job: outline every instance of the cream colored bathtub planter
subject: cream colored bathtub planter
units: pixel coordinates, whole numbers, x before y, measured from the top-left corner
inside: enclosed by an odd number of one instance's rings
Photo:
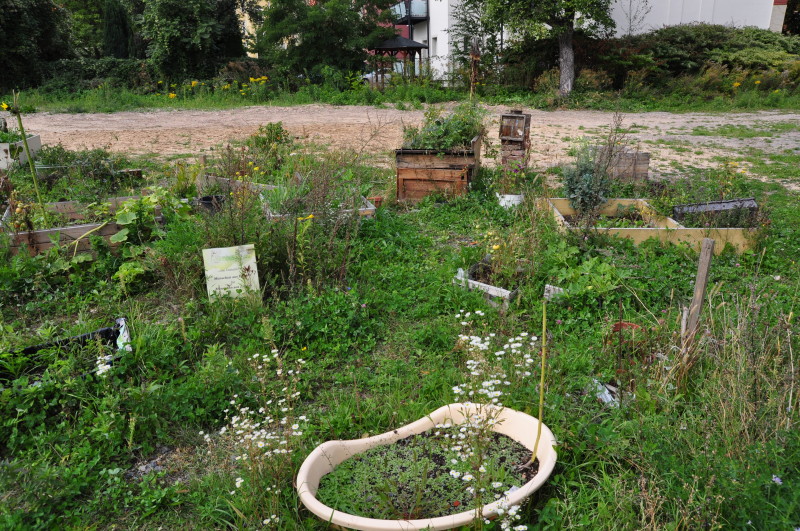
[[[317,500],[316,495],[322,477],[329,473],[338,465],[351,457],[376,447],[391,444],[401,439],[428,431],[440,423],[451,422],[455,424],[462,424],[467,416],[476,413],[476,406],[454,403],[440,408],[423,418],[396,430],[372,437],[346,441],[328,441],[314,449],[301,466],[297,478],[297,490],[301,501],[306,508],[324,521],[346,528],[365,531],[377,531],[444,530],[470,524],[476,517],[476,511],[472,510],[443,517],[413,520],[384,520],[361,517],[334,510]],[[557,457],[554,447],[555,439],[552,432],[542,424],[542,436],[537,453],[539,461],[538,473],[531,480],[509,495],[507,505],[518,505],[543,485],[553,471]],[[503,407],[498,414],[498,421],[493,430],[511,438],[533,451],[539,420],[524,413]],[[482,517],[487,518],[495,516],[499,507],[499,501],[483,507]],[[481,406],[485,409],[493,406]]]

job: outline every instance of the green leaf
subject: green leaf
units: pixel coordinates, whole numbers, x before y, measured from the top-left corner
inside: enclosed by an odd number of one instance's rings
[[[117,213],[116,220],[117,224],[126,225],[131,223],[138,218],[137,213],[130,211],[122,211]]]
[[[121,243],[126,241],[129,233],[129,229],[125,228],[116,233],[109,238],[110,243]]]

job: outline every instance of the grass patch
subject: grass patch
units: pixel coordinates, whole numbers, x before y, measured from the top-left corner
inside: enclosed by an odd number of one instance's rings
[[[713,136],[742,139],[764,137],[772,137],[784,133],[800,131],[800,124],[793,122],[777,122],[762,125],[761,127],[727,124],[711,128],[703,126],[693,128],[691,134],[695,136]]]
[[[614,184],[611,197],[647,197],[663,214],[679,203],[754,196],[768,217],[753,251],[737,255],[729,250],[714,258],[697,350],[684,360],[678,340],[682,307],[691,301],[698,254],[686,247],[558,234],[549,215],[530,200],[515,210],[502,209],[486,188],[446,202],[428,198],[410,211],[389,202],[372,218],[344,225],[335,214],[320,214],[312,225],[296,219],[268,221],[259,203],[236,195],[217,216],[202,212],[170,217],[147,237],[112,250],[97,242],[93,259],[74,263],[67,248],[36,255],[7,255],[7,236],[0,237],[0,364],[15,371],[0,383],[0,488],[4,492],[0,521],[3,528],[106,527],[273,527],[291,529],[325,529],[327,525],[300,507],[291,482],[304,457],[322,441],[386,433],[455,400],[454,391],[471,372],[459,335],[513,337],[540,329],[543,285],[564,287],[565,295],[548,306],[550,337],[544,419],[558,440],[559,463],[545,486],[520,510],[520,522],[529,528],[594,526],[601,528],[792,528],[800,525],[798,402],[797,258],[800,254],[800,196],[773,182],[761,182],[726,162],[708,170],[685,165],[679,178],[656,189]],[[263,290],[258,304],[238,299],[211,303],[206,296],[201,248],[255,244]],[[34,368],[14,352],[43,341],[92,331],[123,315],[131,325],[132,351],[115,362],[106,377],[84,375],[100,355],[97,345],[49,351]],[[451,284],[456,270],[490,252],[526,264],[517,299],[502,314],[479,295]],[[539,351],[532,350],[530,367],[507,366],[503,405],[536,415]],[[758,176],[797,180],[798,155],[793,151],[774,155],[752,152],[739,157]],[[358,185],[385,187],[387,171],[355,163],[348,167]],[[595,398],[595,381],[618,384],[620,407],[606,407]],[[174,165],[150,169],[175,194],[182,176]],[[251,155],[275,165],[265,180],[288,165],[267,145]],[[336,160],[302,154],[309,168],[324,176]],[[640,325],[634,337],[611,333],[618,320]],[[23,199],[31,200],[23,171],[9,175]],[[477,315],[466,332],[456,315]],[[83,191],[88,201],[92,184],[82,175]],[[483,352],[491,360],[502,347]]]

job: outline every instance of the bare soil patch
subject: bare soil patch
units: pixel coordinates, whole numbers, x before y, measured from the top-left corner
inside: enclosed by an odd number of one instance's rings
[[[205,151],[217,149],[230,141],[246,139],[263,123],[281,121],[288,130],[303,141],[327,144],[334,148],[350,148],[374,155],[383,164],[391,164],[391,151],[401,145],[403,127],[422,123],[423,110],[400,111],[394,108],[378,108],[367,106],[336,106],[316,104],[303,106],[285,107],[258,106],[216,111],[174,111],[122,112],[111,114],[35,114],[25,118],[30,131],[41,135],[45,144],[61,144],[70,149],[103,147],[113,151],[135,154],[153,154],[160,157],[182,154],[197,155]],[[779,153],[800,147],[800,132],[796,131],[765,137],[744,139],[719,136],[693,136],[692,129],[702,126],[712,130],[723,125],[743,125],[759,129],[773,122],[792,122],[800,124],[800,113],[763,111],[759,112],[728,114],[651,112],[645,113],[624,113],[623,127],[632,130],[628,137],[644,151],[652,152],[651,170],[656,177],[674,174],[678,165],[709,167],[716,165],[715,158],[739,156],[751,147],[769,153]],[[601,111],[547,111],[524,109],[533,114],[531,167],[545,168],[557,165],[568,158],[567,152],[573,141],[582,136],[599,136],[611,125],[613,113]],[[490,106],[489,140],[496,144],[499,116],[509,109],[504,106]],[[798,183],[784,183],[791,188],[798,189]]]

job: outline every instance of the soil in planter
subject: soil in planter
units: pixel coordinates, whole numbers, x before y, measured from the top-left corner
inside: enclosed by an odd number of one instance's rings
[[[651,228],[651,225],[644,220],[640,213],[636,212],[626,212],[624,215],[611,217],[607,216],[599,216],[594,222],[594,226],[600,228]],[[564,216],[565,221],[573,226],[579,226],[585,221],[578,216]]]
[[[507,436],[492,432],[488,437],[488,446],[483,463],[485,471],[469,470],[467,463],[459,461],[459,452],[464,450],[465,441],[460,438],[462,434],[457,427],[434,429],[399,441],[393,444],[378,447],[348,459],[322,478],[317,497],[323,503],[340,511],[369,518],[386,519],[415,519],[440,517],[467,511],[481,504],[475,495],[483,487],[483,506],[496,501],[495,495],[527,483],[537,473],[538,461],[529,469],[520,470],[519,466],[525,463],[530,456],[531,451]],[[473,479],[464,480],[465,474],[471,474]]]
[[[501,287],[513,291],[524,277],[526,272],[523,262],[518,261],[512,265],[505,267],[494,267],[490,256],[473,265],[469,270],[469,279],[492,286]]]

